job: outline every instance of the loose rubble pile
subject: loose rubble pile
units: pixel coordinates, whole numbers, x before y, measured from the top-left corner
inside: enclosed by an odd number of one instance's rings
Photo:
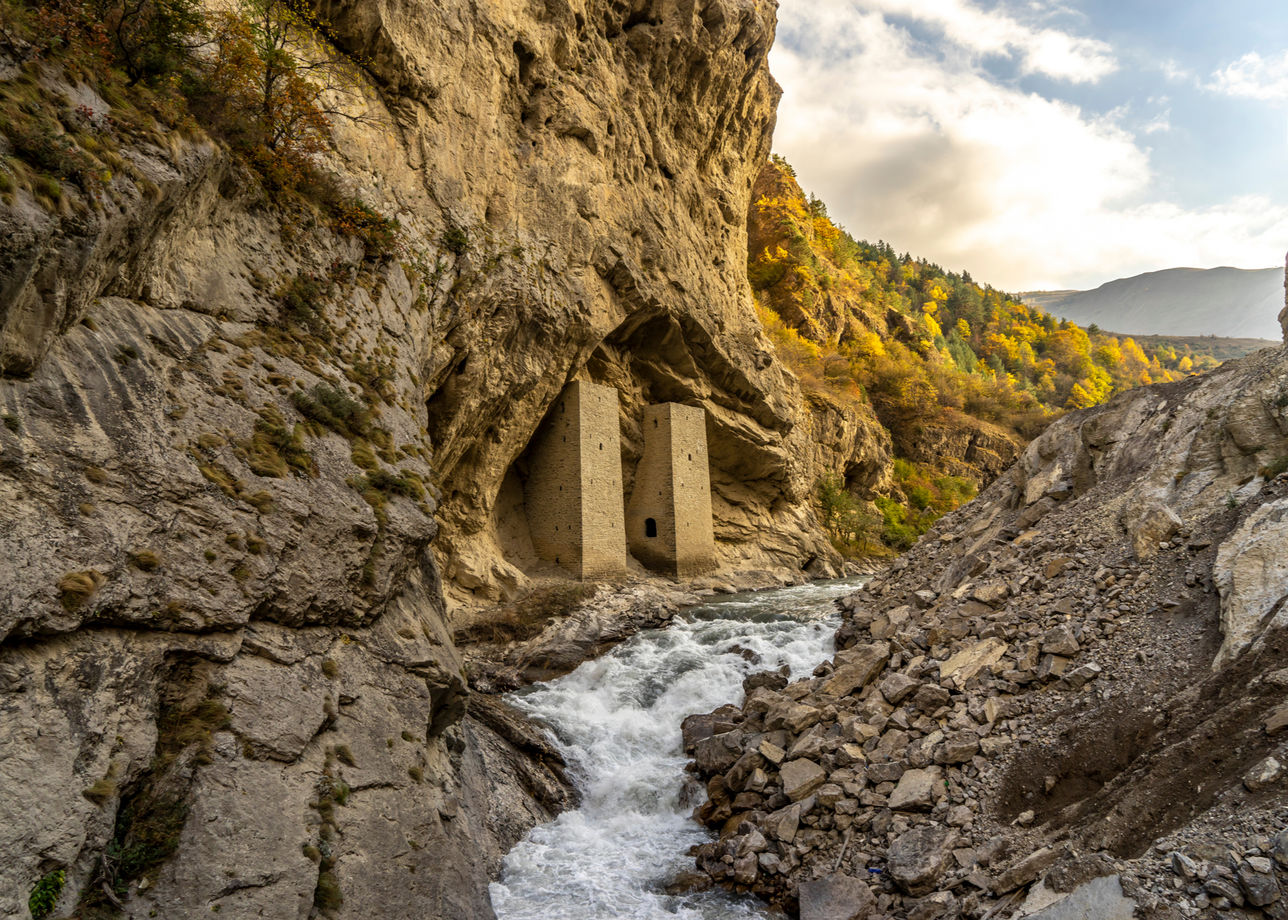
[[[694,849],[700,880],[754,893],[804,919],[1008,917],[1288,917],[1288,637],[1271,612],[1233,646],[1229,610],[1252,594],[1239,563],[1253,547],[1247,524],[1286,500],[1288,479],[1245,474],[1215,447],[1230,429],[1202,405],[1184,450],[1143,451],[1124,415],[1156,425],[1185,420],[1198,385],[1189,382],[1153,394],[1165,398],[1147,414],[1128,399],[1066,419],[1031,447],[1025,461],[973,504],[944,520],[888,573],[844,600],[836,657],[794,684],[776,671],[748,677],[743,701],[684,721],[684,743],[708,797],[694,815],[719,837]],[[1157,490],[1160,470],[1176,485],[1195,471],[1231,488],[1182,499]],[[1263,582],[1255,590],[1288,595],[1288,582]],[[1117,412],[1114,435],[1099,416]]]

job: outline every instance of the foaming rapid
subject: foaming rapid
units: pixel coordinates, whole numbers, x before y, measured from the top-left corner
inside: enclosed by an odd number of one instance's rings
[[[753,899],[738,899],[717,891],[670,897],[663,889],[677,871],[693,866],[686,850],[709,839],[707,832],[687,817],[696,803],[684,800],[684,757],[679,726],[685,716],[741,700],[741,681],[747,673],[788,665],[793,679],[806,675],[834,651],[833,634],[839,622],[832,600],[855,589],[863,579],[849,579],[733,596],[685,611],[666,629],[644,631],[599,659],[586,662],[568,676],[512,694],[510,701],[547,725],[568,762],[583,798],[581,806],[536,829],[505,858],[501,879],[490,887],[499,920],[732,920],[770,917],[769,909]]]

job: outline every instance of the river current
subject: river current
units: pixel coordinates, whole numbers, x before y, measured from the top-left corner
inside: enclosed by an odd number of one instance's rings
[[[534,830],[506,856],[501,877],[490,889],[499,920],[748,920],[773,916],[761,902],[716,891],[670,897],[663,889],[676,872],[693,866],[686,850],[711,838],[689,815],[697,802],[686,800],[680,725],[685,716],[742,701],[741,681],[748,673],[787,665],[793,680],[807,675],[834,652],[833,634],[840,622],[832,600],[855,590],[864,579],[848,579],[731,596],[681,612],[666,629],[647,630],[561,678],[516,692],[509,701],[545,724],[567,760],[583,804]]]

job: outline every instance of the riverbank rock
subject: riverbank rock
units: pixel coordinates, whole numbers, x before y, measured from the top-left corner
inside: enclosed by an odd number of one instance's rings
[[[848,875],[836,874],[820,880],[802,882],[799,888],[800,920],[866,920],[872,913],[876,905],[876,900],[869,887],[865,882]]]
[[[893,568],[841,602],[835,661],[763,697],[758,689],[722,715],[743,734],[743,751],[796,750],[809,758],[765,759],[754,797],[745,796],[737,822],[708,822],[722,839],[697,849],[697,864],[717,882],[750,890],[791,912],[803,908],[800,885],[833,874],[870,879],[881,915],[896,918],[1015,916],[1189,918],[1288,917],[1284,693],[1288,686],[1288,631],[1278,618],[1288,599],[1276,546],[1280,509],[1288,505],[1288,476],[1261,477],[1264,464],[1288,450],[1288,351],[1273,348],[1187,381],[1125,393],[1096,409],[1068,415],[1031,444],[1021,461],[970,504],[947,516]],[[768,843],[755,881],[739,884],[719,853],[759,827]],[[730,769],[711,780],[745,794],[745,777]],[[808,785],[792,774],[810,764]],[[1045,501],[1040,517],[1026,510]]]

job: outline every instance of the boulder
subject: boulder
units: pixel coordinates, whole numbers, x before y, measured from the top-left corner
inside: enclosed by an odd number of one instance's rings
[[[780,841],[790,844],[794,839],[799,826],[801,815],[801,806],[797,804],[791,804],[769,814],[763,821],[763,826],[767,834]]]
[[[875,898],[866,882],[846,874],[837,873],[824,878],[800,883],[799,889],[800,920],[863,920],[870,916],[876,905]]]
[[[799,734],[820,721],[822,713],[815,707],[793,702],[784,702],[771,707],[765,712],[765,727],[768,732],[783,729],[795,734]]]
[[[722,773],[731,768],[743,754],[742,747],[744,734],[740,729],[711,736],[698,742],[695,747],[694,760],[700,772],[705,775]]]
[[[786,752],[780,747],[767,739],[763,739],[758,748],[759,753],[768,761],[774,765],[780,765],[786,757]]]
[[[1243,778],[1243,784],[1250,792],[1258,792],[1278,782],[1282,776],[1284,769],[1282,764],[1275,757],[1267,757],[1254,766]]]
[[[1079,886],[1065,896],[1041,910],[1028,915],[1028,920],[1086,920],[1091,917],[1097,920],[1132,920],[1137,903],[1123,894],[1120,877],[1115,875],[1097,878]]]
[[[939,665],[941,679],[952,677],[960,684],[965,683],[985,668],[990,667],[1002,659],[1008,650],[1008,644],[1001,639],[994,637],[973,644],[964,648]]]
[[[937,787],[942,781],[942,773],[936,768],[908,770],[902,774],[896,787],[889,797],[889,807],[894,810],[930,810],[934,805]]]
[[[793,802],[798,802],[807,797],[826,782],[826,773],[819,765],[809,760],[799,759],[783,763],[780,775],[784,794]]]
[[[918,898],[933,892],[951,857],[951,845],[954,835],[948,829],[933,825],[927,825],[910,830],[897,837],[888,850],[887,859],[887,870],[890,877],[899,888],[907,894]]]
[[[1264,723],[1264,728],[1267,734],[1275,734],[1288,728],[1288,704],[1278,707],[1266,716]]]
[[[1276,862],[1282,867],[1288,869],[1288,827],[1278,833],[1273,840],[1272,845],[1271,854]]]
[[[844,650],[836,655],[836,669],[823,686],[822,693],[826,696],[836,698],[844,697],[858,689],[862,689],[876,677],[885,667],[890,657],[891,650],[888,642],[877,642]]]
[[[980,749],[979,737],[972,731],[958,731],[948,735],[936,753],[936,761],[945,764],[960,764],[969,762]]]
[[[1271,861],[1261,856],[1241,862],[1237,872],[1238,880],[1248,903],[1257,907],[1265,907],[1279,900],[1281,896],[1280,886],[1275,876]]]
[[[1235,533],[1225,540],[1218,549],[1212,576],[1221,598],[1221,629],[1225,639],[1212,665],[1215,669],[1227,665],[1265,631],[1288,622],[1288,605],[1282,604],[1288,583],[1288,499],[1280,499],[1261,506],[1248,517]]]
[[[1169,541],[1183,526],[1182,520],[1168,505],[1157,499],[1149,499],[1132,507],[1124,517],[1124,524],[1128,532],[1136,557],[1141,560],[1150,560],[1158,554],[1161,543]]]
[[[920,686],[919,682],[905,674],[896,672],[883,679],[879,685],[879,689],[885,700],[893,706],[898,706]]]
[[[1077,654],[1080,649],[1079,643],[1071,627],[1062,624],[1051,629],[1044,633],[1041,639],[1041,652],[1045,654],[1052,654],[1067,657],[1071,657]]]
[[[1010,594],[1010,590],[1005,582],[995,581],[984,583],[976,587],[971,596],[974,600],[994,608],[1001,606]]]

